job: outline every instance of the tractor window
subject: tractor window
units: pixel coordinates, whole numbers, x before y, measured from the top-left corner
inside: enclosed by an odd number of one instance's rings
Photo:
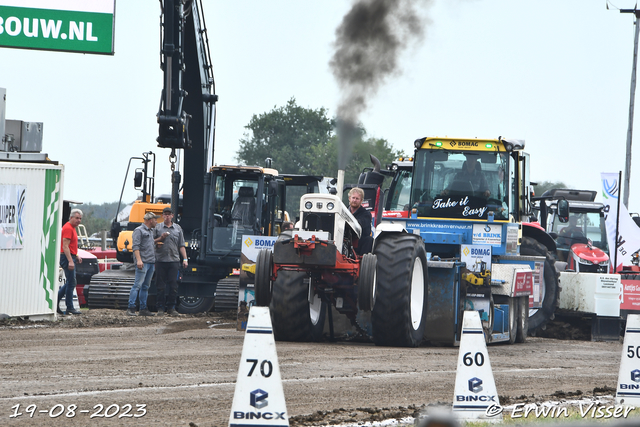
[[[495,152],[456,152],[440,150],[419,150],[416,157],[411,198],[411,202],[418,210],[418,216],[469,219],[486,219],[490,211],[496,220],[508,220],[508,164],[506,155]]]
[[[391,194],[390,194],[386,209],[389,210],[401,210],[405,211],[410,209],[410,201],[412,177],[412,171],[402,170],[395,176],[390,188]]]
[[[597,247],[608,253],[608,249],[604,219],[600,212],[581,212],[574,210],[570,212],[569,223],[560,223],[560,221],[554,221],[552,231],[558,235],[556,240],[558,247],[568,249],[574,244],[579,243],[586,243],[588,239]]]

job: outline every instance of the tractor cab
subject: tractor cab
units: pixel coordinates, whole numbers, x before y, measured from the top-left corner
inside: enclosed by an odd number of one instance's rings
[[[426,150],[416,152],[416,164],[410,200],[411,206],[415,208],[419,217],[430,217],[452,219],[485,220],[491,219],[508,222],[511,212],[512,200],[516,200],[515,194],[510,193],[513,164],[511,157],[506,153],[497,150],[487,151],[473,151],[457,149],[451,150]]]
[[[609,250],[607,242],[603,203],[595,202],[596,191],[588,190],[560,189],[550,189],[538,198],[540,210],[540,223],[555,240],[557,257],[561,261],[567,261],[569,270],[587,272],[607,272],[609,265]],[[566,216],[560,213],[560,207],[563,203],[568,207]]]
[[[411,209],[410,199],[411,193],[411,187],[413,172],[413,157],[401,157],[386,168],[393,173],[392,179],[389,188],[389,192],[385,204],[385,211],[382,216],[389,217],[407,217],[408,213]]]

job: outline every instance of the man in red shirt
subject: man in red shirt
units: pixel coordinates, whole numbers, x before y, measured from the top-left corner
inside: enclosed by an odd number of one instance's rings
[[[65,274],[66,282],[59,290],[58,297],[58,304],[64,295],[66,306],[66,314],[71,314],[78,315],[82,313],[73,307],[73,291],[76,286],[76,275],[75,262],[82,263],[82,259],[77,257],[78,247],[78,238],[76,228],[81,222],[83,214],[79,208],[71,210],[69,221],[63,226],[61,234],[62,243],[61,244],[60,265],[63,269]],[[59,308],[57,313],[63,314]]]

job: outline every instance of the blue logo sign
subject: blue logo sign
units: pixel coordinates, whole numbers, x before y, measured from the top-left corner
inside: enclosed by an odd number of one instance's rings
[[[474,393],[478,393],[483,390],[482,386],[483,382],[482,380],[476,377],[475,377],[471,379],[470,379],[468,383],[469,390]]]
[[[269,402],[265,399],[268,397],[268,393],[260,388],[250,392],[250,405],[258,409],[260,409],[267,406]]]

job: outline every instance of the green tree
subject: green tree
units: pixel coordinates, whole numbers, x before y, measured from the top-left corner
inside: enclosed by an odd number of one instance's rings
[[[85,227],[89,236],[90,236],[94,233],[104,230],[110,231],[111,225],[117,210],[118,202],[110,202],[112,203],[95,204],[89,203],[76,205],[72,203],[71,208],[77,208],[83,210],[83,218],[82,223]]]
[[[362,136],[355,143],[350,158],[345,169],[345,183],[357,183],[359,176],[363,169],[373,167],[370,158],[370,153],[380,160],[383,169],[399,156],[403,155],[402,151],[394,150],[387,140],[379,138],[365,138],[367,134],[363,132]],[[314,166],[312,169],[312,174],[327,176],[336,176],[338,167],[337,149],[338,141],[337,136],[333,136],[327,145],[323,147],[314,147]]]
[[[556,188],[569,188],[565,183],[560,181],[556,182],[546,181],[539,181],[534,187],[534,191],[536,196],[541,196],[548,190]]]
[[[335,133],[335,120],[328,118],[326,108],[309,109],[298,106],[293,97],[285,107],[276,107],[270,112],[253,116],[250,122],[245,128],[251,131],[251,137],[247,134],[240,141],[240,148],[237,153],[237,160],[248,165],[263,165],[264,159],[270,156],[274,161],[274,167],[282,173],[317,175],[332,177],[337,176],[338,164],[338,138]],[[345,183],[356,183],[360,173],[366,167],[372,167],[368,154],[372,154],[380,160],[383,167],[402,153],[393,149],[385,139],[366,138],[366,130],[360,125],[356,132],[356,138],[345,172]]]
[[[297,106],[295,98],[291,98],[284,107],[275,107],[272,111],[258,115],[254,115],[246,127],[249,131],[240,141],[240,148],[237,153],[237,160],[247,165],[254,165],[263,166],[266,158],[273,159],[275,168],[284,173],[301,174],[310,174],[315,160],[313,156],[314,147],[326,145],[332,136],[333,128],[332,122],[327,116],[327,111],[324,107],[315,110]]]

